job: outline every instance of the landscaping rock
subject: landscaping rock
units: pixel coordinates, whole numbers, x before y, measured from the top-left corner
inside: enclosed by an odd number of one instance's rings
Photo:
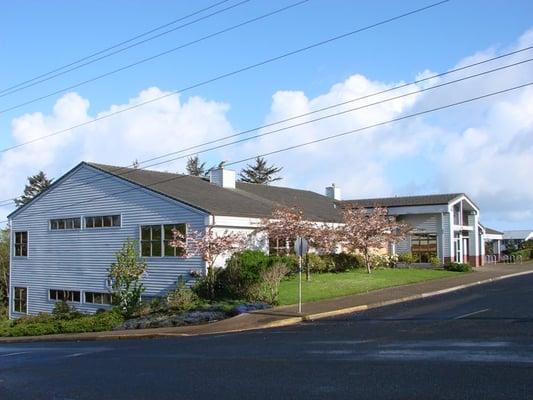
[[[232,310],[232,314],[237,315],[251,312],[252,311],[267,309],[272,307],[272,306],[266,303],[247,303],[236,305]]]
[[[153,314],[128,320],[123,323],[118,329],[141,329],[152,328],[173,327],[205,323],[220,320],[226,318],[226,314],[221,311],[213,311],[192,311],[174,314]]]

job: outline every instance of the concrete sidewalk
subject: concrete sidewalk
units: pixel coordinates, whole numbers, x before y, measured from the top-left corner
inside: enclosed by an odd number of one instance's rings
[[[288,306],[258,311],[205,325],[189,326],[184,327],[113,331],[90,333],[49,335],[26,337],[0,338],[0,343],[10,343],[54,341],[112,340],[215,334],[219,334],[292,325],[305,321],[341,315],[378,307],[436,295],[462,289],[468,287],[524,274],[533,273],[533,262],[518,264],[495,264],[478,268],[472,274],[461,274],[457,276],[401,286],[388,288],[355,295],[306,303],[303,306],[303,314],[297,314],[297,306]]]

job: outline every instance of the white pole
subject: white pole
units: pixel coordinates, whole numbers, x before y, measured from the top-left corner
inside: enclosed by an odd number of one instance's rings
[[[298,303],[298,313],[302,314],[302,257],[300,254],[299,259],[299,284]]]

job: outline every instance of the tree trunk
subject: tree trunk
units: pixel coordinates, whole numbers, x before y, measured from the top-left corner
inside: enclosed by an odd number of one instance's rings
[[[370,274],[371,274],[370,256],[369,255],[368,250],[365,250],[364,255],[365,262],[367,269],[367,273]]]

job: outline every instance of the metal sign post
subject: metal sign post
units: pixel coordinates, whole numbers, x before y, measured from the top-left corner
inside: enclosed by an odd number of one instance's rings
[[[294,247],[295,252],[298,256],[299,262],[299,266],[298,270],[299,274],[298,297],[298,313],[302,314],[302,256],[308,253],[309,246],[307,240],[303,238],[299,237],[295,240]]]

